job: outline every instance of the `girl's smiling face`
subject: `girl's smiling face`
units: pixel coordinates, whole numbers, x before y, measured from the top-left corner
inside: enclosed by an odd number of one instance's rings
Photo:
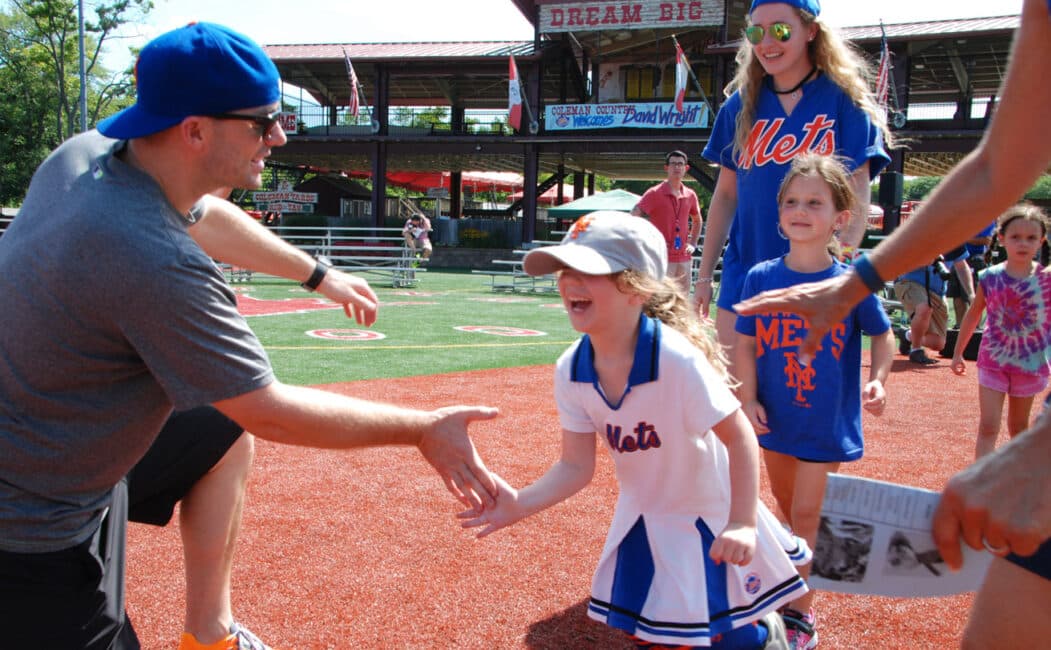
[[[786,3],[769,3],[758,6],[750,15],[750,24],[762,27],[765,33],[759,44],[753,44],[753,52],[766,73],[774,77],[786,76],[792,78],[801,78],[809,72],[812,66],[808,50],[808,44],[815,36],[818,28],[816,24],[804,25],[796,9]],[[774,23],[783,23],[791,29],[791,37],[786,41],[777,40],[771,33]]]
[[[625,323],[635,323],[641,310],[642,301],[638,296],[622,292],[612,275],[588,275],[570,268],[565,268],[558,273],[558,288],[573,329],[596,337],[611,331],[623,331]]]
[[[793,178],[786,187],[779,208],[779,223],[784,235],[794,244],[814,243],[826,247],[834,232],[845,224],[851,213],[847,210],[837,212],[830,186],[821,177],[814,175],[800,175]]]

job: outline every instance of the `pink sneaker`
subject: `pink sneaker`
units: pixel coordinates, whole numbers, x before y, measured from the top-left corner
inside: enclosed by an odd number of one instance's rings
[[[788,647],[792,650],[812,650],[818,646],[818,635],[815,628],[816,624],[816,617],[812,608],[806,615],[786,607],[780,611],[785,625]]]

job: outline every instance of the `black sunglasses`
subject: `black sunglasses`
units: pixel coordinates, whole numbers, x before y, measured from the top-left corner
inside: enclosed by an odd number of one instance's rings
[[[772,38],[780,42],[786,42],[792,38],[792,29],[791,25],[781,22],[775,22],[769,26],[769,32]],[[746,38],[754,45],[760,44],[764,37],[766,31],[761,25],[751,25],[744,30]]]
[[[221,120],[240,120],[253,122],[260,128],[260,135],[265,142],[272,138],[274,126],[279,122],[281,114],[280,110],[271,113],[264,115],[258,115],[231,113],[222,113],[210,115],[208,117]]]

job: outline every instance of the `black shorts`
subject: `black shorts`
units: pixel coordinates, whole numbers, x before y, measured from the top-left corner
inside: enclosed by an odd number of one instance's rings
[[[187,411],[177,412],[172,415],[149,450],[128,475],[129,508],[128,519],[133,522],[164,526],[170,521],[176,503],[182,499],[193,485],[218,463],[243,432],[242,427],[212,407],[202,407]]]
[[[141,647],[124,609],[124,581],[127,492],[126,484],[122,481],[113,491],[112,504],[100,527],[92,537],[73,547],[55,552],[29,554],[0,552],[0,629],[3,635],[0,646],[14,648],[72,648],[88,650],[137,650]]]
[[[241,427],[212,407],[204,407],[172,415],[145,456],[114,490],[112,503],[98,531],[83,543],[57,552],[28,554],[0,552],[0,647],[22,647],[133,650],[141,648],[124,607],[124,581],[126,526],[127,520],[164,526],[171,518],[175,505],[226,453],[243,432]]]

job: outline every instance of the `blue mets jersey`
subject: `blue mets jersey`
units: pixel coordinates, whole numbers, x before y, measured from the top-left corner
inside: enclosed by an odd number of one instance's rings
[[[693,646],[709,646],[713,635],[724,633],[756,620],[805,593],[806,587],[792,563],[808,562],[809,552],[804,542],[788,534],[760,502],[756,556],[749,565],[714,564],[708,556],[712,542],[728,523],[730,498],[728,450],[710,429],[740,407],[725,381],[697,348],[678,332],[643,315],[627,392],[616,406],[603,395],[595,369],[591,344],[587,335],[570,347],[557,362],[555,384],[561,423],[566,430],[598,437],[613,459],[620,492],[607,540],[593,579],[588,616],[651,642]]]
[[[707,159],[736,172],[737,206],[730,230],[720,283],[718,307],[729,310],[738,301],[745,274],[756,263],[781,256],[788,251],[788,242],[779,236],[776,225],[778,221],[777,192],[794,156],[810,151],[841,157],[851,171],[868,161],[870,178],[874,178],[890,161],[878,128],[862,110],[832,81],[821,74],[803,86],[803,95],[790,116],[785,113],[776,93],[764,82],[757,102],[756,119],[743,151],[733,152],[736,118],[741,109],[740,95],[736,91],[719,110],[709,141],[702,154]]]
[[[757,396],[766,411],[769,433],[759,436],[759,443],[763,448],[804,459],[828,462],[857,460],[863,453],[861,418],[861,334],[880,335],[890,329],[889,319],[876,297],[869,294],[843,321],[832,327],[822,340],[820,350],[805,368],[798,362],[798,349],[807,334],[807,321],[798,315],[784,312],[755,316],[739,316],[735,325],[738,332],[756,339]],[[788,268],[783,257],[757,264],[746,276],[741,298],[746,299],[763,291],[823,280],[846,272],[847,266],[837,261],[827,270],[816,273],[798,273]]]

